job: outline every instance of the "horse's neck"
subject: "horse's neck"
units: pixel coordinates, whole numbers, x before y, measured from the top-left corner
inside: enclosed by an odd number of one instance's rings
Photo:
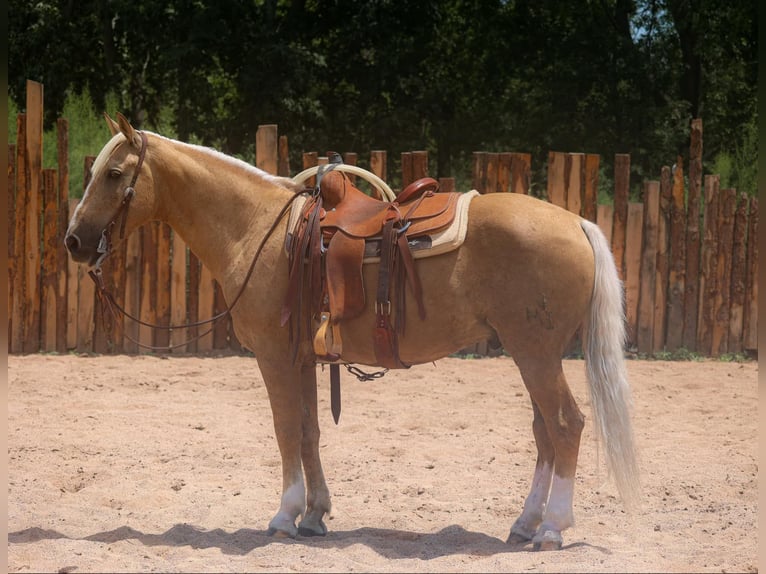
[[[154,184],[160,195],[159,202],[160,218],[168,223],[184,240],[197,257],[210,269],[214,276],[220,280],[231,274],[241,274],[240,266],[249,264],[257,245],[277,217],[280,210],[292,193],[270,181],[268,176],[251,167],[209,151],[171,141],[167,147],[168,157],[162,158],[161,181]]]

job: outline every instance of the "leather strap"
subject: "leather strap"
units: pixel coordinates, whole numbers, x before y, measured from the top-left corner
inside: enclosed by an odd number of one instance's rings
[[[330,376],[331,406],[331,410],[335,424],[337,425],[339,421],[341,410],[341,400],[340,377],[339,364],[330,364]]]

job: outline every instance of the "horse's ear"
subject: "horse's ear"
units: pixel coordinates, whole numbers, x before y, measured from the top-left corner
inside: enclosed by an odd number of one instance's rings
[[[103,114],[109,128],[111,135],[113,136],[120,132],[119,126],[105,111]]]
[[[139,135],[124,115],[118,112],[117,115],[119,129],[131,144],[138,149],[140,149],[142,145],[142,141]]]

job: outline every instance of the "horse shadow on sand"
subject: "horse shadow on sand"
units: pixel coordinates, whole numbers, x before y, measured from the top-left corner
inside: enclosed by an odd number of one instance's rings
[[[187,547],[197,549],[218,548],[224,554],[245,555],[256,549],[272,544],[303,545],[318,548],[344,548],[357,544],[365,545],[387,559],[430,559],[459,554],[470,554],[476,556],[489,556],[506,553],[533,551],[532,544],[508,544],[503,540],[477,532],[469,531],[457,525],[452,525],[434,533],[423,533],[404,530],[364,527],[351,530],[331,531],[324,537],[299,537],[294,539],[271,536],[266,530],[244,529],[229,532],[222,529],[207,530],[188,524],[178,524],[163,533],[144,533],[127,526],[90,535],[83,538],[74,538],[53,530],[32,527],[8,534],[8,544],[19,544],[58,539],[81,540],[104,543],[115,543],[120,541],[135,540],[146,546]],[[585,547],[595,548],[605,554],[612,554],[608,549],[582,542],[563,545],[563,550]]]

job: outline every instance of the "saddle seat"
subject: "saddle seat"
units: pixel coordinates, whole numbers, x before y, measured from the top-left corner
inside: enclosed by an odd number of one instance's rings
[[[410,241],[445,229],[455,220],[460,193],[437,193],[438,183],[429,177],[418,180],[403,190],[392,203],[370,197],[353,185],[346,175],[330,168],[317,176],[317,186],[301,211],[299,221],[289,244],[290,264],[289,286],[282,311],[282,325],[290,322],[295,357],[303,328],[310,337],[313,321],[320,321],[313,339],[314,351],[320,361],[335,363],[342,361],[342,343],[339,326],[342,322],[359,316],[367,305],[362,273],[366,243],[374,240],[380,244],[380,264],[375,306],[376,314],[373,336],[376,359],[379,365],[388,368],[408,368],[399,358],[397,336],[404,331],[405,287],[406,282],[417,305],[420,319],[426,318],[421,285],[409,245]],[[309,313],[303,313],[304,289],[308,289]],[[392,311],[396,318],[395,327],[391,322]],[[396,299],[391,301],[392,291]]]

